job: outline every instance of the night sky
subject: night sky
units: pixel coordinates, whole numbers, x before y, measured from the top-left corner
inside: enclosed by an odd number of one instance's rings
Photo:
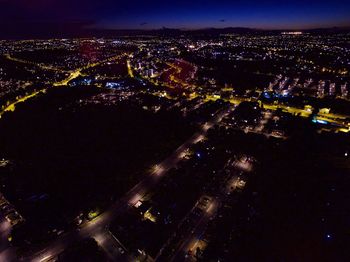
[[[127,1],[111,0],[0,0],[0,18],[1,30],[14,33],[29,30],[44,30],[51,27],[60,30],[72,30],[83,27],[89,27],[111,29],[152,29],[164,27],[188,29],[194,29],[210,27],[245,27],[265,29],[301,29],[350,25],[350,0],[317,1],[313,0],[295,0],[291,1],[271,0],[238,0],[196,0],[192,1],[186,0],[131,0]]]

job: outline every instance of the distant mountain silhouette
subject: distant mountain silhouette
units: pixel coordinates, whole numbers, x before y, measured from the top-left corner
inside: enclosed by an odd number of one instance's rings
[[[283,30],[269,30],[239,27],[214,28],[192,29],[179,29],[165,28],[151,30],[138,30],[140,29],[132,30],[95,30],[87,32],[90,36],[108,37],[119,36],[135,36],[139,35],[150,36],[178,36],[182,35],[207,36],[216,36],[224,34],[279,34],[285,31],[299,31],[290,29],[292,30],[287,29]],[[320,34],[343,33],[350,33],[350,27],[334,27],[330,28],[321,28],[315,29],[299,30],[305,33],[314,34]]]
[[[296,30],[269,30],[239,27],[212,28],[194,29],[177,29],[164,27],[159,29],[150,30],[142,29],[104,29],[92,28],[94,22],[76,22],[72,23],[67,23],[59,24],[49,23],[43,24],[37,23],[17,26],[18,30],[17,33],[13,31],[10,26],[4,24],[0,24],[2,30],[0,30],[0,39],[27,39],[32,38],[36,39],[59,38],[84,37],[102,37],[111,38],[121,36],[136,36],[140,35],[147,36],[179,36],[183,35],[187,36],[191,35],[196,36],[217,36],[223,34],[279,34],[284,31],[298,31]],[[346,33],[350,33],[350,27],[333,27],[331,28],[318,28],[316,29],[300,30],[306,33],[315,34]]]

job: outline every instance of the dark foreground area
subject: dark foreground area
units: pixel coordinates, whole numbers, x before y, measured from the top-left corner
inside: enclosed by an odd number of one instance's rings
[[[52,89],[48,94],[24,105],[19,105],[16,111],[5,115],[0,124],[0,143],[3,155],[12,161],[12,166],[2,171],[1,182],[5,185],[2,191],[26,220],[25,224],[14,229],[13,234],[13,242],[39,243],[66,229],[76,222],[73,220],[79,216],[79,219],[92,218],[104,210],[113,201],[122,195],[146,173],[157,160],[161,159],[189,136],[192,129],[178,114],[170,112],[160,112],[156,114],[145,110],[133,103],[121,103],[116,106],[82,104],[81,99],[100,93],[97,88],[83,88]]]

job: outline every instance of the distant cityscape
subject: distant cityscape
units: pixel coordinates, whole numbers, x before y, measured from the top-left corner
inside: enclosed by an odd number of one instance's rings
[[[0,40],[0,261],[348,261],[350,237],[349,207],[350,129],[350,32],[310,32],[300,31],[221,33],[215,35],[165,32],[157,35],[141,34],[125,36],[34,40]]]

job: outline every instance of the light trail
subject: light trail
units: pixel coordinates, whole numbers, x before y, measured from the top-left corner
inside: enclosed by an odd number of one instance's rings
[[[131,78],[134,78],[133,70],[132,69],[130,60],[127,60],[127,64],[128,74]]]

